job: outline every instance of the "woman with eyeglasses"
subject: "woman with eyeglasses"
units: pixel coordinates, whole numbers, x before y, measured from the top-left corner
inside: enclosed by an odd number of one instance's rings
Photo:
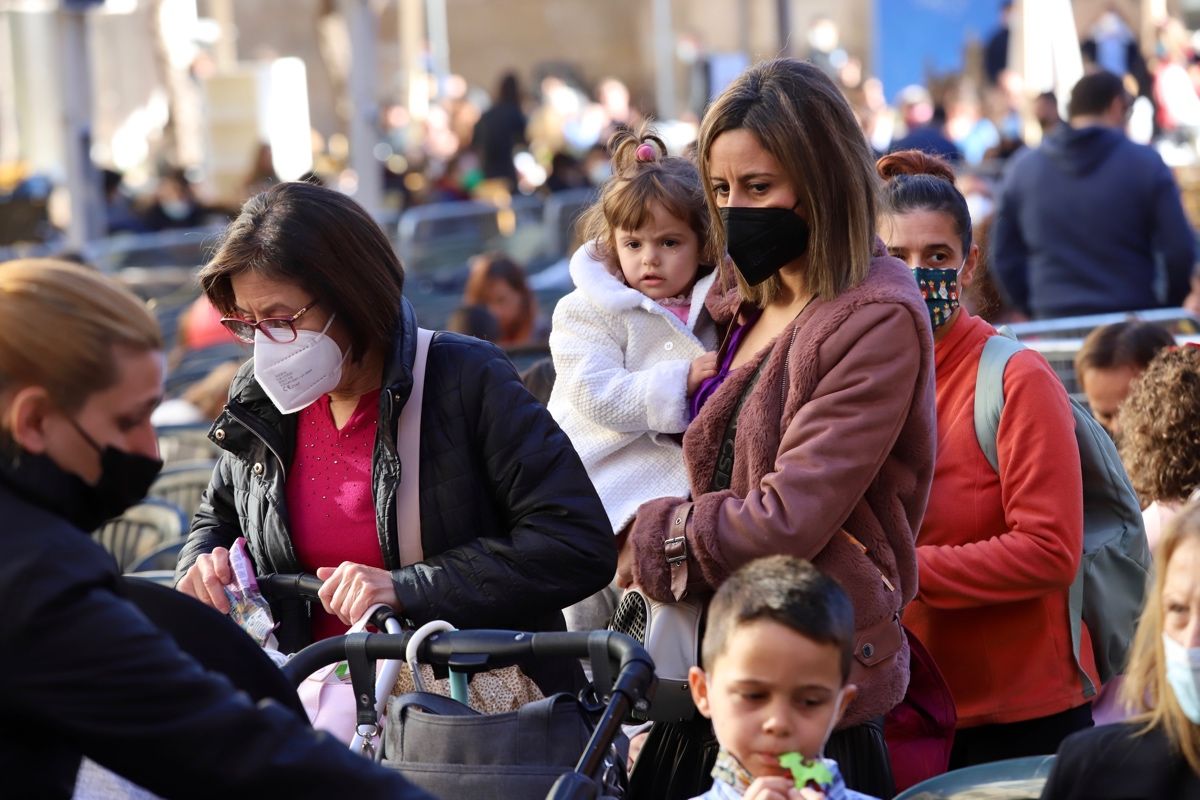
[[[615,567],[615,551],[603,508],[570,442],[547,413],[524,389],[511,363],[490,343],[443,332],[436,333],[429,348],[421,406],[419,459],[403,462],[397,446],[398,417],[411,398],[418,320],[402,293],[405,272],[383,231],[357,204],[338,192],[304,183],[282,183],[248,201],[200,276],[200,283],[235,337],[254,345],[254,356],[234,378],[228,403],[210,436],[223,451],[176,569],[179,589],[224,612],[229,608],[222,586],[231,580],[228,548],[243,535],[258,574],[312,572],[325,581],[318,604],[276,602],[281,650],[295,650],[312,640],[339,634],[375,603],[386,603],[414,624],[442,618],[457,626],[559,631],[564,626],[560,610],[607,586]],[[399,530],[398,484],[413,475],[419,485],[420,531]]]

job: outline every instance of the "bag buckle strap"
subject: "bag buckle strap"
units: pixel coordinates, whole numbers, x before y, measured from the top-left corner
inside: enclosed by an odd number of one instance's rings
[[[664,553],[670,572],[670,587],[675,601],[680,601],[687,595],[688,575],[688,547],[686,535],[687,523],[694,504],[689,502],[677,507],[672,513],[670,533],[674,535],[664,540]]]
[[[667,563],[673,566],[687,561],[687,544],[686,537],[682,536],[678,536],[665,540],[664,545],[664,554],[666,555]]]

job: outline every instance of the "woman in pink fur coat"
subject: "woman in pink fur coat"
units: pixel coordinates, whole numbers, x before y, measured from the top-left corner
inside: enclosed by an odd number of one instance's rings
[[[914,541],[932,480],[935,433],[933,353],[929,314],[906,265],[887,256],[875,233],[877,187],[871,152],[843,95],[820,70],[806,63],[784,58],[751,67],[713,103],[702,123],[697,154],[719,248],[730,255],[724,291],[715,286],[706,303],[726,334],[718,356],[719,372],[692,397],[695,417],[683,440],[692,498],[662,498],[642,504],[622,543],[617,579],[662,600],[712,592],[736,568],[758,557],[781,553],[807,558],[840,582],[854,601],[857,634],[850,681],[858,688],[825,753],[840,763],[849,789],[888,798],[893,791],[881,718],[903,698],[908,682],[908,646],[898,616],[918,588]],[[633,776],[634,797],[689,798],[705,790],[717,747],[707,719],[654,726]]]

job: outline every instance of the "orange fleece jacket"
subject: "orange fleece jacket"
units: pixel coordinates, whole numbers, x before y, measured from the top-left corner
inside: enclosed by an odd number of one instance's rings
[[[988,464],[977,442],[973,414],[978,363],[987,338],[996,333],[988,323],[962,312],[935,348],[937,423],[937,454],[930,500],[917,538],[919,593],[905,611],[904,622],[926,645],[944,674],[956,703],[960,728],[1033,719],[1064,711],[1086,702],[1071,648],[1068,615],[1068,591],[1081,557],[1083,508],[1081,471],[1072,415],[1064,388],[1044,358],[1032,350],[1015,355],[1008,364],[1004,380],[1005,402],[997,436],[999,475]],[[1098,684],[1086,628],[1081,645],[1085,668]]]

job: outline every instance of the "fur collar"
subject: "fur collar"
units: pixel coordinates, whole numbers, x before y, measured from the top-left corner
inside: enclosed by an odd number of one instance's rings
[[[870,303],[899,303],[910,312],[918,329],[928,329],[928,315],[909,268],[898,260],[885,255],[873,257],[868,278],[830,301],[816,299],[773,342],[740,368],[733,372],[709,399],[685,433],[684,448],[693,492],[708,492],[727,422],[761,360],[768,359],[743,408],[743,414],[764,424],[770,419],[778,424],[739,425],[732,490],[741,498],[766,474],[771,472],[781,437],[798,410],[811,397],[820,378],[819,346],[859,308]],[[932,365],[932,337],[922,342],[924,364]],[[740,307],[728,295],[717,300],[724,304],[726,322],[733,317],[728,309]]]
[[[653,299],[630,287],[602,261],[593,256],[593,245],[585,244],[574,253],[569,264],[570,275],[577,289],[593,304],[610,313],[617,314],[638,308],[675,318],[671,313]],[[696,281],[691,293],[691,307],[689,312],[687,326],[689,330],[693,329],[716,278],[717,270],[713,271]]]

